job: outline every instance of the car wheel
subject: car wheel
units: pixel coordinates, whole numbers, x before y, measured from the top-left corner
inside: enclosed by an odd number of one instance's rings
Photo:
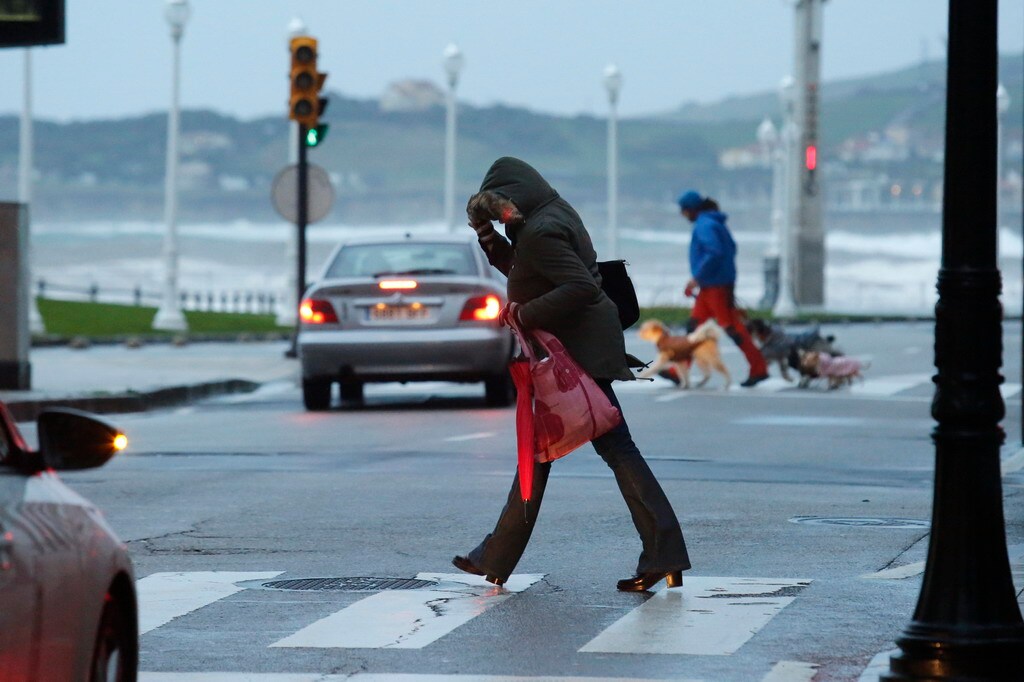
[[[101,616],[91,667],[90,682],[135,682],[137,674],[138,651],[137,646],[138,639],[136,621],[130,607],[108,592]]]
[[[340,391],[342,402],[354,402],[359,403],[363,401],[364,397],[364,384],[361,382],[340,382]]]
[[[323,379],[303,379],[302,385],[303,391],[303,401],[307,410],[314,411],[322,411],[329,408],[331,400],[331,381]]]
[[[509,374],[505,371],[504,373],[491,376],[485,380],[485,401],[488,406],[502,407],[510,405],[515,401],[516,393],[514,385]]]

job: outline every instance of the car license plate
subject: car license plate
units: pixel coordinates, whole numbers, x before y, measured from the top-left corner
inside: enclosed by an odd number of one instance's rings
[[[430,315],[428,307],[422,305],[396,306],[384,305],[386,306],[374,306],[369,309],[369,321],[411,321],[428,319]]]

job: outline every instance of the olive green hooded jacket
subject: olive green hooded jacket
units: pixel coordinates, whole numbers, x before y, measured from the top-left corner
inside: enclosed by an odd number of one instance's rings
[[[532,166],[514,157],[502,157],[492,164],[481,185],[480,191],[491,191],[510,200],[520,210],[525,221],[505,226],[507,240],[498,234],[483,247],[490,263],[508,277],[507,293],[510,301],[521,304],[520,317],[526,328],[540,328],[555,334],[574,358],[593,378],[630,380],[635,378],[627,365],[623,335],[616,305],[601,289],[596,254],[590,237],[579,215]]]

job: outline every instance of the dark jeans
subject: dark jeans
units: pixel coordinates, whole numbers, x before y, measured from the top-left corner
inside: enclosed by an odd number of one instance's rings
[[[618,485],[642,541],[642,550],[636,570],[637,574],[687,570],[691,567],[680,526],[670,503],[652,472],[633,441],[624,418],[618,427],[591,442],[595,449],[613,471]],[[469,555],[473,563],[487,574],[502,579],[507,579],[523,554],[535,525],[552,463],[536,463],[534,467],[533,498],[525,505],[520,496],[518,474],[514,480],[508,497],[495,528]],[[608,380],[596,380],[598,385],[618,408],[619,403]]]

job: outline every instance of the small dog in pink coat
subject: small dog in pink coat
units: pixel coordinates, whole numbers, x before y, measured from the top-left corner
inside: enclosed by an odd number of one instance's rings
[[[801,352],[800,365],[801,374],[806,377],[827,379],[829,391],[845,386],[852,385],[854,379],[863,379],[862,370],[867,369],[868,365],[857,359],[849,356],[834,356],[824,352],[814,351]]]

